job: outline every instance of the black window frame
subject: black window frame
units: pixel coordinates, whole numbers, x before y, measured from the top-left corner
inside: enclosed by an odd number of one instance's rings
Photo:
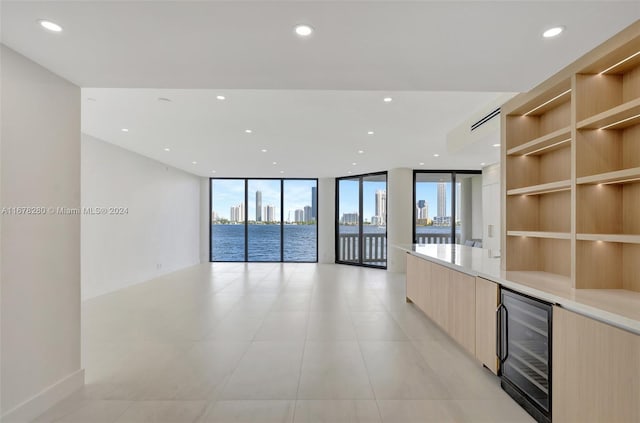
[[[355,175],[349,175],[335,178],[335,243],[334,247],[335,255],[334,263],[363,267],[379,269],[387,269],[388,257],[388,233],[387,216],[385,216],[385,239],[387,243],[387,259],[384,266],[374,265],[363,263],[363,251],[364,243],[362,242],[363,232],[363,224],[364,220],[363,211],[363,179],[369,176],[377,176],[384,175],[387,194],[385,197],[385,211],[388,211],[388,170]],[[339,260],[339,228],[340,224],[339,207],[339,186],[340,180],[349,180],[358,178],[359,184],[359,204],[358,208],[359,218],[359,229],[358,234],[359,238],[358,255],[359,263]]]
[[[316,181],[316,208],[318,214],[319,206],[319,182],[318,178],[297,178],[243,177],[209,177],[209,184],[208,222],[209,230],[209,262],[212,263],[318,263],[319,251],[318,252],[319,242],[319,219],[316,215],[316,236],[315,261],[284,261],[284,254],[284,182],[290,180]],[[248,184],[250,180],[267,180],[280,181],[280,261],[248,261],[248,250],[249,248],[248,243],[249,239],[248,234]],[[244,202],[245,206],[244,227],[244,260],[231,261],[229,260],[213,260],[212,253],[213,242],[212,237],[212,225],[211,221],[212,201],[212,185],[214,180],[233,180],[244,181]]]
[[[417,174],[451,174],[451,213],[452,217],[456,215],[456,209],[457,205],[455,200],[457,187],[456,186],[457,180],[456,178],[457,174],[466,175],[482,175],[482,170],[444,170],[432,169],[428,170],[414,169],[413,174],[412,201],[412,239],[414,244],[417,244],[416,227],[416,178]],[[456,230],[455,217],[451,226],[451,232],[450,236],[454,245],[456,239],[455,234]]]

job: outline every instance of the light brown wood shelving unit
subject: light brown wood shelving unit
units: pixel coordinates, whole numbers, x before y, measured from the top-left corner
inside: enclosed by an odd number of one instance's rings
[[[640,20],[529,92],[517,96],[502,107],[503,213],[503,268],[516,274],[528,274],[572,288],[628,290],[640,292]]]

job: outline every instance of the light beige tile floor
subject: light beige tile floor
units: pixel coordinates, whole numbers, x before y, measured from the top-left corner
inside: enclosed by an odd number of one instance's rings
[[[36,423],[58,422],[107,423],[138,422],[296,423],[529,422],[534,421],[499,388],[499,380],[478,364],[414,306],[405,302],[404,275],[378,270],[339,265],[215,263],[199,265],[84,302],[82,307],[83,363],[86,373],[86,387],[37,418]]]

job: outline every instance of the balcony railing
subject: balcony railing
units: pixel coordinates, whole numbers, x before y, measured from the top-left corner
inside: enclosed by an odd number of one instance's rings
[[[450,241],[452,240],[450,233],[420,233],[416,234],[417,244],[449,244],[453,243],[460,244],[460,235],[456,233],[456,238],[455,242]]]
[[[386,234],[382,233],[363,233],[363,259],[361,263],[382,266],[386,265],[387,255],[387,247]],[[339,246],[339,261],[350,262],[359,262],[359,234],[347,234],[341,233],[338,240]]]

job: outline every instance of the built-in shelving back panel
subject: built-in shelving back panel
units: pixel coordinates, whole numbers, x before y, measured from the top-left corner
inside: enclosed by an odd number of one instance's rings
[[[503,217],[504,246],[503,269],[522,273],[543,274],[544,279],[566,284],[568,279],[574,288],[640,290],[640,20],[527,93],[519,95],[502,107],[502,148],[504,188]]]

